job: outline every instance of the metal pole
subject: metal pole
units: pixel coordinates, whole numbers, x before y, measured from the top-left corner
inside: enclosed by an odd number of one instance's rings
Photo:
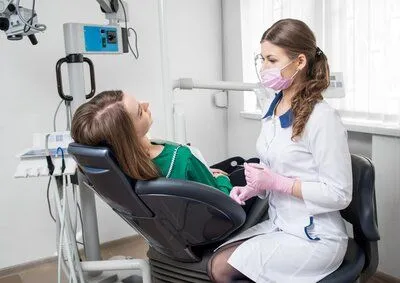
[[[94,192],[89,188],[86,187],[82,181],[82,176],[78,172],[79,190],[83,225],[82,229],[83,235],[85,256],[87,260],[101,260],[97,217]],[[73,114],[78,107],[86,101],[85,94],[85,84],[83,62],[77,63],[68,63],[68,73],[70,89],[70,93],[73,98],[71,102],[71,110]],[[90,276],[98,276],[101,272],[89,273]],[[69,129],[70,125],[68,125]]]
[[[223,81],[205,82],[201,82],[194,80],[190,78],[182,78],[175,80],[173,85],[173,89],[212,89],[221,90],[244,91],[253,91],[256,89],[260,88],[260,84],[251,83],[235,82]]]

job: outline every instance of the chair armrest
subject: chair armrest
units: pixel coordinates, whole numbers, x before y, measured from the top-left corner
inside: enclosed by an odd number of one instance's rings
[[[242,207],[235,202],[228,196],[211,187],[196,182],[162,178],[160,178],[150,181],[138,181],[134,189],[139,197],[160,220],[161,225],[174,234],[179,234],[182,239],[189,246],[201,245],[223,240],[241,226],[245,221],[246,215]]]

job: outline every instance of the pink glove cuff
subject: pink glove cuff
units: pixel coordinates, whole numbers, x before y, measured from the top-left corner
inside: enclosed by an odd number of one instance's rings
[[[292,194],[294,182],[296,180],[281,175],[274,172],[267,167],[261,164],[251,163],[249,164],[245,164],[245,174],[247,183],[256,191],[259,196],[263,191],[268,190],[272,190],[277,191],[288,194]]]
[[[274,186],[278,192],[279,191],[280,191],[284,193],[292,195],[293,191],[293,188],[295,180],[290,178],[286,177],[276,174],[274,179]]]

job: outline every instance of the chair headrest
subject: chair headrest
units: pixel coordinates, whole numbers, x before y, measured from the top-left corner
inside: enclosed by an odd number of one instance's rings
[[[72,155],[78,164],[82,172],[90,181],[96,189],[96,193],[115,209],[123,213],[134,215],[138,217],[153,217],[152,213],[140,199],[134,191],[133,188],[136,182],[121,171],[110,149],[106,147],[96,147],[83,145],[76,143],[71,143],[68,148],[68,152]]]

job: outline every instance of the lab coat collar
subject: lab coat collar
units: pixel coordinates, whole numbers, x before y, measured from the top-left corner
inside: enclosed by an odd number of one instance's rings
[[[279,117],[280,123],[282,128],[287,128],[291,126],[293,121],[293,114],[292,109],[289,109],[287,112],[280,116]],[[274,111],[277,105],[282,98],[283,96],[283,94],[281,90],[279,93],[275,94],[275,97],[270,106],[268,111],[264,117],[262,119],[268,118],[273,116],[274,115]]]

